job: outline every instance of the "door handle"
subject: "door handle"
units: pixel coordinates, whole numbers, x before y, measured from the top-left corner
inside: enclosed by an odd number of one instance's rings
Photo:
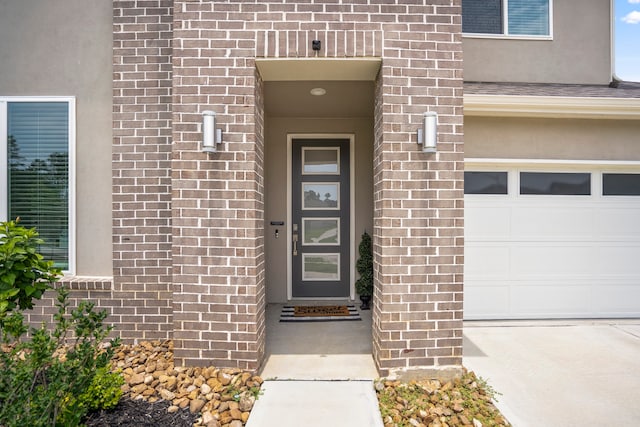
[[[293,245],[293,256],[297,256],[297,250],[298,234],[294,234],[292,235]]]

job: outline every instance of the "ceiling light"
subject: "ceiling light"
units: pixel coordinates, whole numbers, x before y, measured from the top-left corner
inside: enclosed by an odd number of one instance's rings
[[[326,90],[323,88],[318,87],[316,88],[311,89],[310,93],[315,96],[321,96],[326,94]]]

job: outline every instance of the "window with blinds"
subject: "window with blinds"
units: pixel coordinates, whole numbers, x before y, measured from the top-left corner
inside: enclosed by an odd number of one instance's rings
[[[510,36],[550,36],[550,0],[462,0],[462,25],[464,33],[473,34],[505,35]]]
[[[20,218],[20,225],[27,227],[35,227],[44,241],[39,250],[47,260],[53,260],[56,266],[65,270],[69,269],[69,201],[70,168],[69,163],[70,135],[69,102],[6,102],[7,155],[7,175],[6,179],[7,209],[6,215],[10,219]]]

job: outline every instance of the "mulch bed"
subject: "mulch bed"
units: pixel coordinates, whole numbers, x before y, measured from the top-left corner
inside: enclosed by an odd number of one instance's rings
[[[192,414],[188,408],[179,410],[171,414],[167,410],[171,403],[163,400],[152,403],[142,400],[138,400],[134,401],[130,399],[122,398],[115,408],[107,411],[103,410],[88,414],[84,422],[87,427],[155,427],[159,426],[168,427],[192,427],[198,418],[200,414]]]

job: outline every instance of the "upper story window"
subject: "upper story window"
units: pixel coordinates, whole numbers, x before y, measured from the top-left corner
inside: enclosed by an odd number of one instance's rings
[[[72,224],[73,190],[72,174],[73,168],[74,127],[75,105],[73,98],[0,98],[0,183],[0,220],[20,218],[20,225],[30,228],[34,226],[45,243],[38,249],[47,260],[53,260],[56,266],[66,271],[73,271],[72,249],[74,245]]]
[[[463,33],[482,35],[536,37],[549,37],[551,33],[551,21],[550,6],[551,0],[462,0],[462,25]]]

